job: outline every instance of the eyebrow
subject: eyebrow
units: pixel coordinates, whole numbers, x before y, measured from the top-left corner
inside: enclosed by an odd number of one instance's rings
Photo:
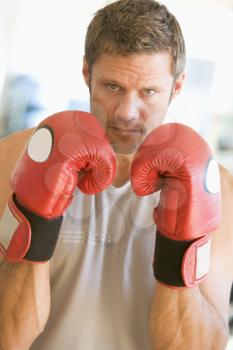
[[[118,81],[118,80],[110,78],[109,79],[107,78],[101,77],[100,79],[101,83],[108,84],[115,84],[123,88],[125,87]],[[140,90],[147,90],[149,89],[153,90],[157,90],[158,88],[158,84],[157,87],[154,83],[154,85],[142,86]]]
[[[121,83],[120,82],[116,80],[111,78],[112,79],[104,78],[99,79],[102,81],[100,82],[107,83],[115,84],[121,86]]]

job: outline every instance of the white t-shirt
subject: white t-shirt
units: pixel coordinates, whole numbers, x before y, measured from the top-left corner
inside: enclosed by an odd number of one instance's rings
[[[149,313],[155,282],[153,275],[152,265],[155,237],[155,226],[153,220],[153,208],[158,204],[158,194],[138,198],[133,192],[129,181],[124,186],[117,188],[111,186],[103,192],[96,195],[85,195],[77,189],[72,204],[66,213],[54,255],[51,261],[51,312],[44,331],[31,346],[30,350],[151,350],[148,332]]]

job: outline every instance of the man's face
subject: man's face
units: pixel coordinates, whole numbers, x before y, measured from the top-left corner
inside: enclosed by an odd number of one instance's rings
[[[155,54],[134,54],[127,56],[102,55],[93,65],[91,75],[89,72],[87,64],[84,59],[83,73],[85,80],[89,87],[90,93],[91,112],[100,120],[106,131],[106,133],[116,153],[127,154],[133,154],[136,150],[141,142],[150,131],[161,124],[165,117],[169,103],[174,96],[178,93],[181,88],[184,76],[180,76],[175,82],[171,70],[171,59],[169,53],[157,53]]]

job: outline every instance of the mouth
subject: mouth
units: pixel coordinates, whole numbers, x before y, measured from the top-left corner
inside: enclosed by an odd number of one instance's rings
[[[137,148],[143,137],[144,133],[142,129],[137,126],[131,126],[131,128],[127,128],[122,126],[108,125],[107,128],[107,135],[111,144],[113,148],[116,153],[127,154],[131,154],[135,152]]]
[[[119,134],[123,136],[128,136],[132,135],[131,136],[135,135],[140,134],[142,133],[141,129],[127,128],[122,128],[114,126],[109,126],[109,129],[115,133]]]

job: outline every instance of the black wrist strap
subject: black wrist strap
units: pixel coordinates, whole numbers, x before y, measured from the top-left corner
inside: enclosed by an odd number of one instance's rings
[[[195,240],[179,241],[168,238],[157,231],[156,234],[155,250],[153,263],[154,275],[157,280],[168,285],[181,287],[185,285],[182,278],[182,261],[185,253],[188,248]]]
[[[49,260],[53,255],[55,249],[63,218],[62,216],[51,220],[38,216],[22,206],[17,200],[15,193],[13,196],[13,200],[15,204],[20,211],[26,218],[30,224],[31,228],[31,243],[29,248],[24,258],[29,261],[36,262],[44,262]]]

